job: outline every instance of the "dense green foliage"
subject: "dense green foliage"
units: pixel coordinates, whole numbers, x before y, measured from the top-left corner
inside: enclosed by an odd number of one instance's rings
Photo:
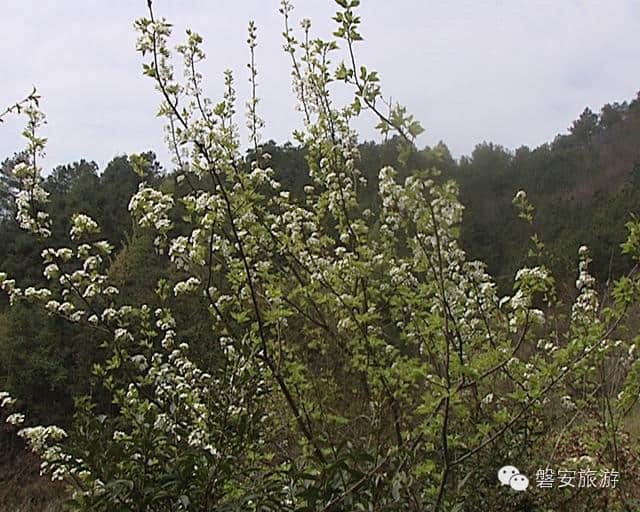
[[[278,510],[315,511],[344,510],[531,510],[573,499],[576,510],[629,510],[637,498],[638,442],[632,429],[640,387],[637,326],[633,318],[639,295],[640,223],[631,221],[640,200],[640,97],[629,104],[606,105],[598,116],[586,109],[567,134],[533,150],[480,144],[469,157],[454,161],[444,143],[419,150],[412,143],[422,127],[399,105],[383,115],[378,73],[357,65],[352,48],[361,39],[356,0],[339,0],[335,40],[310,39],[310,22],[303,20],[300,41],[289,27],[291,4],[283,2],[286,50],[292,58],[294,84],[306,128],[295,135],[296,145],[260,144],[255,87],[256,26],[249,24],[252,96],[247,115],[253,149],[242,155],[235,123],[235,94],[231,75],[225,72],[225,96],[216,104],[202,93],[200,36],[191,32],[177,51],[186,63],[181,82],[172,68],[169,24],[151,15],[136,22],[145,71],[161,93],[160,115],[166,118],[175,168],[164,173],[152,153],[115,158],[100,174],[95,164],[84,161],[56,168],[43,180],[36,159],[45,148],[36,131],[42,119],[33,97],[27,110],[26,150],[3,162],[0,183],[0,282],[8,298],[0,310],[0,389],[11,391],[0,401],[27,413],[27,424],[54,423],[63,427],[28,427],[19,433],[43,459],[45,469],[73,489],[73,510]],[[584,460],[598,470],[616,468],[624,479],[618,488],[546,494],[538,488],[516,494],[497,485],[496,470],[505,463],[515,462],[533,479],[536,468]],[[377,114],[386,143],[359,143],[349,123],[366,108]],[[353,92],[353,101],[340,109],[331,103],[329,84],[343,81]],[[330,64],[340,43],[348,50],[348,63]],[[15,412],[8,422],[19,427],[24,418]]]
[[[598,116],[587,109],[572,123],[567,134],[558,135],[552,142],[533,149],[523,146],[512,151],[492,143],[480,143],[470,155],[454,160],[444,142],[415,152],[408,163],[397,169],[401,177],[407,176],[411,169],[437,167],[444,178],[456,180],[460,187],[460,198],[465,210],[462,226],[462,245],[472,257],[484,261],[506,293],[516,270],[526,262],[527,253],[522,249],[531,234],[522,224],[514,213],[512,198],[518,190],[525,190],[536,209],[534,229],[547,244],[554,273],[561,282],[565,293],[573,294],[575,255],[580,245],[587,244],[593,255],[592,273],[603,282],[631,270],[631,261],[620,254],[619,247],[626,237],[625,223],[634,215],[640,215],[640,94],[632,101],[605,105]],[[399,154],[397,138],[384,143],[364,143],[359,146],[359,167],[367,178],[367,196],[375,203],[378,171],[381,166],[397,164]],[[264,148],[273,155],[274,167],[284,179],[283,184],[299,195],[307,181],[306,163],[300,161],[303,151],[290,146],[281,148],[268,143]]]
[[[602,281],[619,277],[631,267],[618,248],[627,235],[624,226],[633,214],[640,215],[640,149],[634,141],[640,140],[640,98],[628,104],[604,105],[595,125],[593,138],[581,141],[571,132],[533,150],[524,147],[511,151],[490,143],[478,145],[471,155],[454,161],[444,143],[415,152],[408,163],[397,169],[403,179],[412,169],[438,167],[444,177],[456,179],[460,186],[461,201],[465,208],[462,225],[462,244],[471,256],[485,262],[506,293],[517,268],[527,261],[527,251],[522,249],[531,234],[518,218],[510,201],[517,190],[524,189],[536,206],[535,227],[546,243],[554,272],[565,294],[573,296],[575,253],[584,242],[593,254],[592,272]],[[0,373],[4,378],[3,386],[20,397],[37,420],[68,423],[72,412],[72,397],[88,391],[87,371],[97,356],[93,347],[84,342],[82,332],[71,336],[67,325],[23,304],[9,310],[4,303],[0,317],[1,338]],[[50,211],[59,224],[54,231],[55,246],[64,244],[72,211],[88,212],[104,229],[107,238],[120,250],[111,267],[122,294],[132,300],[148,301],[161,272],[162,261],[157,258],[149,238],[135,234],[126,207],[142,178],[134,172],[126,157],[116,157],[99,175],[95,164],[84,161],[56,168],[46,178],[45,187],[51,194]],[[11,199],[11,166],[19,159],[18,155],[3,162],[0,191],[5,199],[0,230],[0,267],[23,283],[32,285],[45,283],[38,269],[39,253],[43,246],[17,226]],[[278,180],[297,197],[304,197],[303,188],[310,183],[304,149],[290,144],[279,146],[271,142],[261,145],[261,151],[269,153]],[[364,203],[377,210],[378,168],[398,162],[398,139],[386,142],[359,144],[359,167],[367,180]],[[175,172],[163,176],[157,164],[147,171],[170,188],[175,182]],[[60,335],[68,341],[61,352]],[[154,156],[148,152],[147,158],[154,162]]]

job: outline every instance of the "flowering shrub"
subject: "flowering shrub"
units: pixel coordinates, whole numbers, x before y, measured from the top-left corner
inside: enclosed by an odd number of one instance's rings
[[[468,260],[458,240],[463,211],[454,182],[443,180],[436,169],[418,169],[401,184],[393,167],[379,170],[379,211],[362,208],[365,179],[358,169],[357,137],[350,124],[364,111],[374,112],[382,133],[399,133],[405,159],[422,127],[401,106],[392,106],[385,116],[378,74],[357,63],[353,47],[361,39],[356,0],[338,0],[335,40],[311,39],[311,22],[303,19],[301,40],[290,27],[292,4],[282,1],[286,53],[290,54],[294,87],[305,126],[293,136],[306,149],[311,181],[299,201],[280,185],[261,146],[256,90],[256,26],[249,24],[251,98],[246,108],[253,153],[241,156],[232,73],[224,72],[225,95],[218,103],[205,96],[198,64],[205,58],[200,35],[191,32],[177,50],[185,64],[178,79],[169,45],[171,25],[153,14],[136,22],[139,52],[146,58],[143,68],[161,94],[159,114],[167,120],[167,142],[173,150],[178,185],[170,191],[143,183],[128,205],[137,226],[152,233],[155,248],[170,261],[176,272],[157,284],[158,307],[123,302],[107,271],[113,246],[100,238],[100,226],[85,213],[73,216],[68,247],[48,248],[41,253],[49,288],[24,290],[3,273],[0,284],[11,300],[38,303],[51,314],[90,328],[109,356],[92,370],[113,401],[109,408],[86,397],[78,399],[75,423],[68,433],[52,426],[24,428],[19,433],[42,458],[42,470],[70,484],[74,510],[415,510],[446,510],[531,499],[496,491],[495,471],[506,462],[530,460],[530,470],[540,454],[550,454],[538,432],[574,423],[568,413],[602,421],[605,436],[591,445],[603,464],[622,468],[619,447],[624,419],[635,405],[640,385],[634,340],[621,330],[640,289],[636,271],[618,281],[604,306],[589,271],[589,250],[580,248],[577,296],[566,319],[557,300],[554,280],[542,261],[516,272],[513,294],[501,298],[483,263]],[[21,227],[44,239],[51,233],[36,158],[45,146],[35,131],[42,117],[33,104],[26,109],[29,162],[14,169],[22,185],[17,217]],[[212,362],[205,366],[190,356],[190,342],[179,329],[171,298],[190,296],[205,303],[209,316],[200,328],[208,334]],[[340,81],[355,92],[348,105],[336,107],[328,89]],[[640,259],[639,224],[633,221],[624,251]],[[514,200],[524,221],[531,222],[534,210],[521,190]],[[614,382],[607,374],[611,361],[620,361],[625,379]],[[590,414],[589,400],[606,402],[603,417]],[[531,258],[542,258],[545,246],[533,236]],[[6,421],[20,426],[25,416],[14,412]],[[341,43],[348,60],[334,65]],[[2,408],[14,406],[8,394],[1,394]],[[623,486],[612,497],[626,498]]]

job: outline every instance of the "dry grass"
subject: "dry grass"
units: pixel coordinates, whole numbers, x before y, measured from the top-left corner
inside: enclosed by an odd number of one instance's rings
[[[636,443],[640,441],[640,407],[635,407],[630,413],[625,420],[624,426],[624,430],[629,434],[631,440]]]
[[[64,487],[39,476],[39,462],[36,456],[29,453],[24,453],[17,456],[9,462],[0,463],[0,512],[61,512],[65,494]]]

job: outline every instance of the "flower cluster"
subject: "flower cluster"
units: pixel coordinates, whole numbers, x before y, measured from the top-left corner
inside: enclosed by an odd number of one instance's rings
[[[89,215],[77,213],[72,216],[72,226],[70,230],[70,236],[71,240],[77,241],[84,237],[93,236],[99,234],[100,230],[98,225]]]
[[[580,259],[579,266],[579,276],[576,282],[576,288],[580,292],[572,308],[572,321],[583,323],[588,323],[593,321],[598,309],[599,302],[597,293],[595,289],[595,278],[589,273],[588,268],[590,261],[588,249],[586,246],[580,246],[578,253]]]
[[[168,214],[174,205],[174,201],[172,197],[146,185],[147,184],[141,183],[138,192],[131,199],[128,207],[133,216],[141,227],[152,228],[158,232],[158,236],[155,241],[157,246],[161,247],[167,239],[167,234],[172,229],[172,224]]]

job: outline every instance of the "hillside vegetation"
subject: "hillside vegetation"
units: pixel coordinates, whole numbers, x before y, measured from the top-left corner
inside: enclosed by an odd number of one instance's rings
[[[248,36],[252,98],[246,107],[251,150],[240,150],[232,75],[224,73],[224,98],[214,102],[203,93],[201,36],[190,31],[175,51],[170,48],[171,25],[152,12],[136,22],[144,71],[160,95],[159,115],[166,120],[173,163],[164,169],[152,152],[117,156],[103,169],[85,159],[45,172],[38,163],[47,142],[37,135],[44,119],[35,93],[16,109],[26,116],[26,148],[6,157],[0,172],[0,482],[0,510],[61,510],[64,499],[73,511],[362,511],[565,510],[635,511],[640,504],[640,361],[637,356],[640,285],[640,95],[629,103],[605,105],[597,115],[587,108],[565,133],[538,148],[509,150],[492,143],[479,144],[471,155],[453,159],[445,143],[420,149],[414,145],[422,126],[398,104],[383,111],[379,74],[358,64],[355,50],[362,39],[357,0],[339,0],[332,40],[310,39],[311,23],[303,20],[300,35],[290,28],[291,3],[282,2],[285,49],[292,59],[293,81],[305,127],[289,144],[262,143],[256,91],[256,26],[250,22]],[[587,468],[603,480],[615,472],[616,484],[546,489],[535,485],[549,470],[580,471]],[[350,123],[365,109],[377,115],[384,142],[360,142]],[[529,479],[529,489],[499,485],[497,470],[515,464]],[[353,96],[350,104],[336,108],[328,90],[341,83]],[[38,463],[55,483],[37,477]],[[174,71],[176,53],[185,70]],[[339,47],[350,57],[340,63]]]

